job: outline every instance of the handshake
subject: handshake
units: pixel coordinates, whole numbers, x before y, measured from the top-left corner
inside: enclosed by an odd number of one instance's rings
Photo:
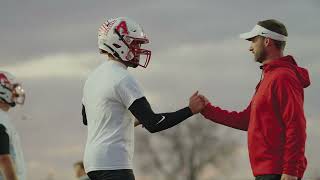
[[[199,95],[197,90],[190,98],[189,101],[189,107],[193,114],[196,114],[202,111],[206,106],[209,102],[207,98],[204,96],[200,94]]]

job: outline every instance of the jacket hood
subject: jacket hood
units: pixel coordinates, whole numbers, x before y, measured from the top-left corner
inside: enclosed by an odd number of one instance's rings
[[[298,66],[298,65],[292,56],[288,55],[289,56],[285,56],[278,59],[276,59],[262,66],[262,68],[265,73],[275,68],[282,67],[293,69],[296,74],[298,78],[300,81],[301,85],[305,88],[309,86],[311,84],[309,74],[307,69]]]

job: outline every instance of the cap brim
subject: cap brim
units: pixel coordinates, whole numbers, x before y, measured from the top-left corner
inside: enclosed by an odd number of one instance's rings
[[[249,40],[257,36],[258,34],[254,32],[251,31],[251,32],[244,33],[240,34],[240,38],[242,39]]]

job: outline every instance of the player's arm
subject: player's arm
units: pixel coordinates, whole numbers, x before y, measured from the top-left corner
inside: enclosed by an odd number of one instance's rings
[[[6,155],[0,155],[0,166],[1,172],[5,178],[7,180],[18,180],[18,178],[17,178],[13,162],[11,156],[8,154],[4,154]]]
[[[0,125],[0,169],[1,173],[5,178],[7,180],[16,180],[18,179],[16,175],[14,164],[10,154],[9,147],[9,137],[4,126],[2,125]]]
[[[191,110],[188,106],[175,112],[169,113],[164,113],[158,114],[153,111],[149,103],[143,94],[138,84],[135,79],[131,76],[127,76],[119,82],[117,86],[115,86],[115,94],[117,99],[125,106],[146,129],[152,133],[164,130],[174,126],[178,124],[194,114],[200,112],[200,109],[203,108],[202,101],[198,96],[196,92],[190,99],[189,106],[193,109]]]
[[[135,117],[149,132],[153,133],[161,131],[172,127],[192,116],[193,114],[190,108],[186,107],[177,111],[169,113],[154,113],[148,101],[145,97],[141,97],[143,98],[136,99],[129,108],[131,112]]]

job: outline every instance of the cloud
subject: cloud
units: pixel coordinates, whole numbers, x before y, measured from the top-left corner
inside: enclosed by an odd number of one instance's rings
[[[122,0],[112,2],[112,6],[108,2],[96,1],[89,1],[91,2],[73,0],[65,1],[51,1],[31,0],[27,2],[7,1],[0,6],[1,40],[2,44],[0,46],[1,62],[8,64],[30,60],[44,56],[58,54],[71,53],[96,52],[96,36],[98,27],[109,17],[126,16],[130,17],[138,21],[143,26],[150,38],[152,49],[162,50],[168,47],[175,47],[182,43],[186,43],[221,40],[226,38],[237,37],[240,32],[247,31],[259,20],[270,18],[275,18],[284,21],[288,27],[290,35],[296,33],[313,35],[320,31],[320,26],[311,19],[319,16],[318,6],[315,6],[313,2],[306,1],[285,1],[277,2],[277,6],[273,6],[272,3],[262,2],[252,4],[250,0],[246,0],[239,2],[229,1],[203,1],[199,2],[178,0],[173,2],[169,0],[157,1],[141,1],[129,2]],[[295,12],[305,9],[303,16]],[[259,9],[259,14],[251,10],[253,9]],[[301,26],[298,22],[303,22],[305,26]],[[237,7],[236,12],[233,7]]]
[[[96,54],[90,53],[83,53],[81,54],[59,54],[52,56],[48,56],[17,64],[9,65],[2,66],[2,69],[10,72],[14,74],[18,77],[22,77],[24,79],[31,79],[42,78],[42,79],[55,77],[56,78],[66,78],[83,77],[87,75],[90,67],[94,66],[99,63],[99,59]]]

